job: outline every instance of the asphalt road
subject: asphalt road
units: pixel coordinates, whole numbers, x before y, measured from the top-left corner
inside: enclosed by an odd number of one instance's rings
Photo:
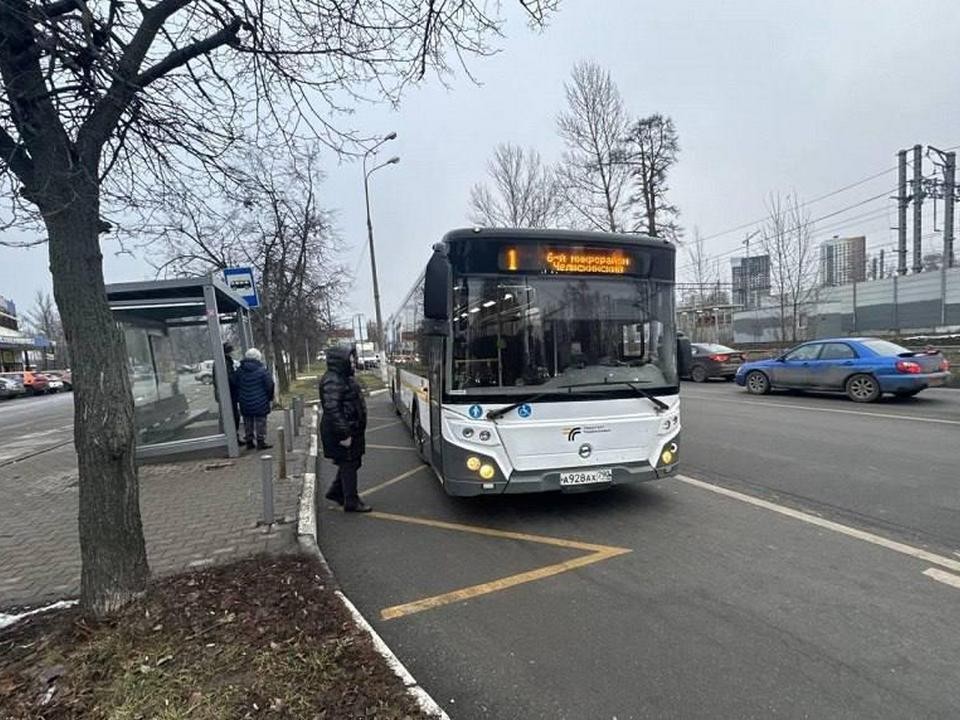
[[[959,464],[960,394],[930,393],[914,402],[865,407],[830,398],[776,396],[749,399],[729,385],[684,386],[682,477],[597,494],[447,498],[429,469],[421,467],[383,398],[375,399],[361,484],[378,512],[370,516],[345,515],[325,505],[320,516],[320,544],[344,589],[426,688],[454,718],[956,718],[960,712],[957,660],[960,655],[960,555],[954,554],[960,517],[956,484]]]
[[[684,473],[844,518],[848,521],[951,551],[960,549],[960,390],[929,390],[909,400],[887,399],[872,405],[855,404],[842,396],[773,394],[760,397],[750,396],[730,383],[684,384],[682,392],[683,451]]]
[[[36,452],[54,448],[73,441],[73,406],[72,393],[58,393],[54,394],[0,401],[0,466]]]

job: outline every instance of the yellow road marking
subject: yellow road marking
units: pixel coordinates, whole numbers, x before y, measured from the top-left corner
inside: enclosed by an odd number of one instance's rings
[[[492,537],[531,542],[593,552],[606,552],[614,550],[628,552],[628,549],[545,536],[449,522],[419,517],[379,512],[371,512],[369,517],[421,525],[436,528],[477,534]]]
[[[367,428],[365,432],[372,432],[399,424],[401,423],[398,419],[393,421],[389,422],[379,425],[372,427]]]
[[[409,516],[378,512],[372,512],[369,517],[486,536],[588,551],[588,554],[532,570],[410,602],[385,608],[381,612],[381,619],[388,620],[402,617],[543,579],[631,552],[630,549],[531,534],[515,532]]]
[[[427,465],[418,465],[418,466],[397,476],[372,487],[364,491],[359,493],[359,497],[366,497],[373,493],[402,480],[428,467]]]
[[[402,617],[503,590],[519,585],[539,580],[605,560],[631,551],[624,549],[620,549],[614,552],[596,552],[559,563],[446,593],[383,609],[380,616],[384,621]]]

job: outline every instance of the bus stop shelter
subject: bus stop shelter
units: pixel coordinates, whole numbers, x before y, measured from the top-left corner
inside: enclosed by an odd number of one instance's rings
[[[253,344],[248,305],[217,274],[190,278],[111,284],[106,287],[109,305],[124,333],[128,355],[127,364],[134,400],[138,460],[199,451],[222,450],[227,457],[239,456],[239,445],[229,387],[223,343],[229,342],[241,356]]]

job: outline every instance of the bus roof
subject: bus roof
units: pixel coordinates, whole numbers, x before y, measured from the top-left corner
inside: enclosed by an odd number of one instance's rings
[[[519,241],[536,241],[589,242],[603,242],[628,245],[653,247],[675,251],[675,246],[667,240],[640,233],[616,233],[551,229],[511,228],[491,228],[478,227],[453,229],[443,236],[443,243],[489,239],[507,239]]]

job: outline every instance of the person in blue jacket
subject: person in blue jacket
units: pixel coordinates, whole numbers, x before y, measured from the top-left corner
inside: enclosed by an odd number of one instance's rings
[[[244,424],[244,440],[248,449],[268,449],[273,446],[266,442],[267,419],[275,393],[275,386],[272,378],[263,363],[261,352],[255,348],[250,348],[246,352],[233,376],[233,394],[236,398]]]

